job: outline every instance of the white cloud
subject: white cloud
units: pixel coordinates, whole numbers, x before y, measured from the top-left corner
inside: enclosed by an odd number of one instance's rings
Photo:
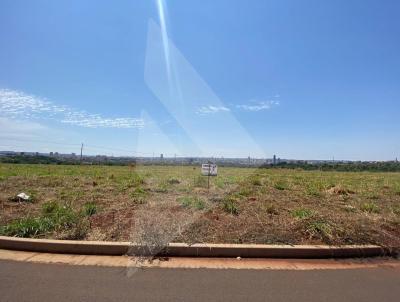
[[[202,106],[198,108],[197,113],[200,114],[214,114],[220,112],[229,112],[230,110],[230,109],[224,106],[216,106],[209,105],[205,106]]]
[[[76,110],[64,105],[57,105],[44,99],[18,91],[6,89],[0,89],[0,115],[7,118],[40,119],[53,119],[58,120],[63,123],[90,128],[141,128],[144,126],[144,122],[141,118],[119,117],[114,118],[104,117],[99,114],[94,114],[80,110]]]
[[[236,105],[236,108],[247,111],[251,111],[255,112],[258,111],[271,109],[272,107],[277,106],[279,105],[279,101],[274,100],[262,101],[257,101],[253,100],[248,103],[250,104],[244,104]]]

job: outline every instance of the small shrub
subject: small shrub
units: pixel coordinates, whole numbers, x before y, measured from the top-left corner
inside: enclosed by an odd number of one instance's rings
[[[372,202],[365,202],[367,203],[363,203],[360,208],[363,212],[372,213],[379,213],[380,211],[379,207],[374,203]]]
[[[85,203],[84,207],[83,211],[84,209],[84,215],[89,217],[95,215],[97,211],[97,207],[95,203],[93,202],[87,202],[89,203]]]
[[[180,184],[180,180],[176,178],[169,178],[167,181],[168,184],[172,185],[176,184]]]
[[[293,217],[301,219],[305,219],[310,217],[314,215],[314,212],[312,210],[303,208],[301,208],[299,209],[293,210],[291,213]]]
[[[230,214],[234,215],[238,215],[239,213],[239,208],[237,200],[231,197],[228,197],[223,200],[223,202],[222,207],[224,211]]]

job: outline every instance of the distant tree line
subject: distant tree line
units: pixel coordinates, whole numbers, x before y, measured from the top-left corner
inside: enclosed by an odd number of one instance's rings
[[[344,163],[340,162],[336,163],[315,163],[311,164],[303,161],[297,162],[282,162],[274,165],[270,164],[263,165],[262,168],[277,168],[294,169],[311,170],[332,171],[355,172],[367,171],[374,172],[400,172],[400,163],[396,161],[374,162],[363,162],[359,161],[355,162],[348,162]]]
[[[268,169],[293,169],[310,170],[356,172],[366,171],[375,172],[400,172],[400,162],[395,161],[369,162],[339,162],[331,163],[327,162],[321,163],[309,163],[305,161],[295,161],[287,162],[283,161],[276,164],[265,164],[257,167]],[[58,165],[62,164],[67,165],[76,165],[81,163],[79,158],[65,158],[52,156],[38,155],[14,155],[0,156],[0,163],[27,164],[53,164]],[[129,158],[116,158],[99,159],[95,157],[87,158],[84,157],[81,164],[98,165],[123,166],[136,164],[135,159]],[[254,166],[238,163],[217,163],[222,167],[256,167]],[[159,162],[154,163],[150,162],[140,163],[142,165],[150,165],[154,164],[159,165],[177,165],[181,166],[183,163]],[[193,166],[199,165],[190,161],[182,165]]]

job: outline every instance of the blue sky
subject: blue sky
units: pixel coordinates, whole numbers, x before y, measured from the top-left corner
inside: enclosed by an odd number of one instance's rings
[[[269,0],[237,1],[208,0],[202,1],[155,0],[139,1],[40,1],[1,0],[0,8],[0,150],[79,152],[80,143],[84,141],[86,153],[141,155],[164,154],[168,156],[179,155],[272,157],[273,153],[282,158],[315,159],[388,160],[400,156],[400,32],[400,1],[342,0],[328,1]]]

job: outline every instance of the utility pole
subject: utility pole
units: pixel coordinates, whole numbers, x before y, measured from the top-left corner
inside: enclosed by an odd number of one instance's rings
[[[83,143],[81,144],[80,157],[80,163],[82,163],[83,151]]]

